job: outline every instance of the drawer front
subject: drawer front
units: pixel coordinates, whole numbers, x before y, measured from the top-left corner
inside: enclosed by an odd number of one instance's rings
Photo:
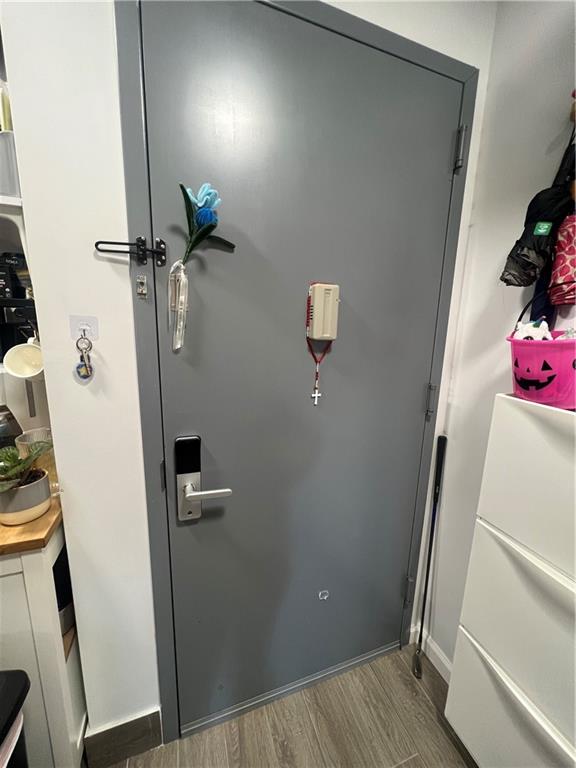
[[[522,692],[466,630],[459,629],[446,709],[447,718],[480,768],[573,768],[576,764],[576,753],[573,747],[562,737],[525,696]]]
[[[575,739],[575,628],[575,584],[565,575],[555,570],[514,541],[482,521],[477,520],[461,617],[461,623],[565,737],[573,743]]]
[[[575,527],[574,500],[576,496],[576,442],[575,437],[576,417],[574,413],[504,396],[496,396],[478,511],[478,515],[492,524],[574,578],[575,574]]]

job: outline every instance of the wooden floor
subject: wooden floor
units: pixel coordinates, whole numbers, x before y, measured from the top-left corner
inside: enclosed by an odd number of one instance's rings
[[[425,768],[470,766],[470,758],[465,759],[457,748],[439,713],[444,709],[447,685],[425,658],[423,681],[416,681],[410,670],[412,649],[407,648],[362,665],[251,711],[237,718],[199,732],[192,736],[131,758],[114,768],[321,768],[335,767]]]

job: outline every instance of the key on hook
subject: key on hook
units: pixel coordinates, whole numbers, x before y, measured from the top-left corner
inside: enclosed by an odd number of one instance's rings
[[[76,345],[81,357],[81,363],[75,367],[79,377],[83,379],[91,378],[93,374],[93,369],[91,364],[89,352],[92,350],[92,342],[86,335],[86,330],[82,328],[82,336],[77,340]]]

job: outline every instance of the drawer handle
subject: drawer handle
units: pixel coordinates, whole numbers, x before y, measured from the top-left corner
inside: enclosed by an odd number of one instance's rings
[[[554,743],[572,762],[576,762],[576,751],[569,742],[535,706],[527,696],[461,624],[459,628],[484,662],[494,673],[516,701],[538,724],[546,734]]]
[[[477,523],[484,528],[494,537],[504,544],[508,549],[513,551],[519,555],[525,560],[554,581],[573,595],[576,593],[576,582],[569,578],[529,550],[518,543],[484,520],[478,518]]]

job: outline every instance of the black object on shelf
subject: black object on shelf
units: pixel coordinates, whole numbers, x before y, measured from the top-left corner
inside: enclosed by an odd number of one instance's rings
[[[0,297],[0,307],[6,307],[13,308],[11,307],[28,308],[34,308],[35,304],[34,299],[7,297]]]
[[[0,297],[7,298],[11,298],[13,294],[12,293],[12,283],[11,268],[0,265]]]
[[[27,339],[35,335],[36,325],[36,312],[33,298],[27,298],[32,293],[32,285],[25,257],[22,253],[2,252],[0,256],[0,361],[10,348],[18,344],[26,343]]]
[[[70,630],[74,623],[75,619],[72,588],[66,546],[61,551],[53,567],[53,572],[60,622],[61,631],[63,635]]]
[[[32,285],[30,276],[25,257],[23,253],[14,253],[4,252],[0,254],[0,297],[7,298],[12,298],[25,299],[32,289]]]
[[[0,447],[11,446],[15,446],[15,438],[22,434],[22,428],[6,404],[0,404]]]
[[[16,720],[22,708],[30,687],[30,681],[28,675],[22,670],[0,671],[0,746],[4,742]],[[24,734],[24,730],[22,730],[8,763],[8,768],[28,768]]]

